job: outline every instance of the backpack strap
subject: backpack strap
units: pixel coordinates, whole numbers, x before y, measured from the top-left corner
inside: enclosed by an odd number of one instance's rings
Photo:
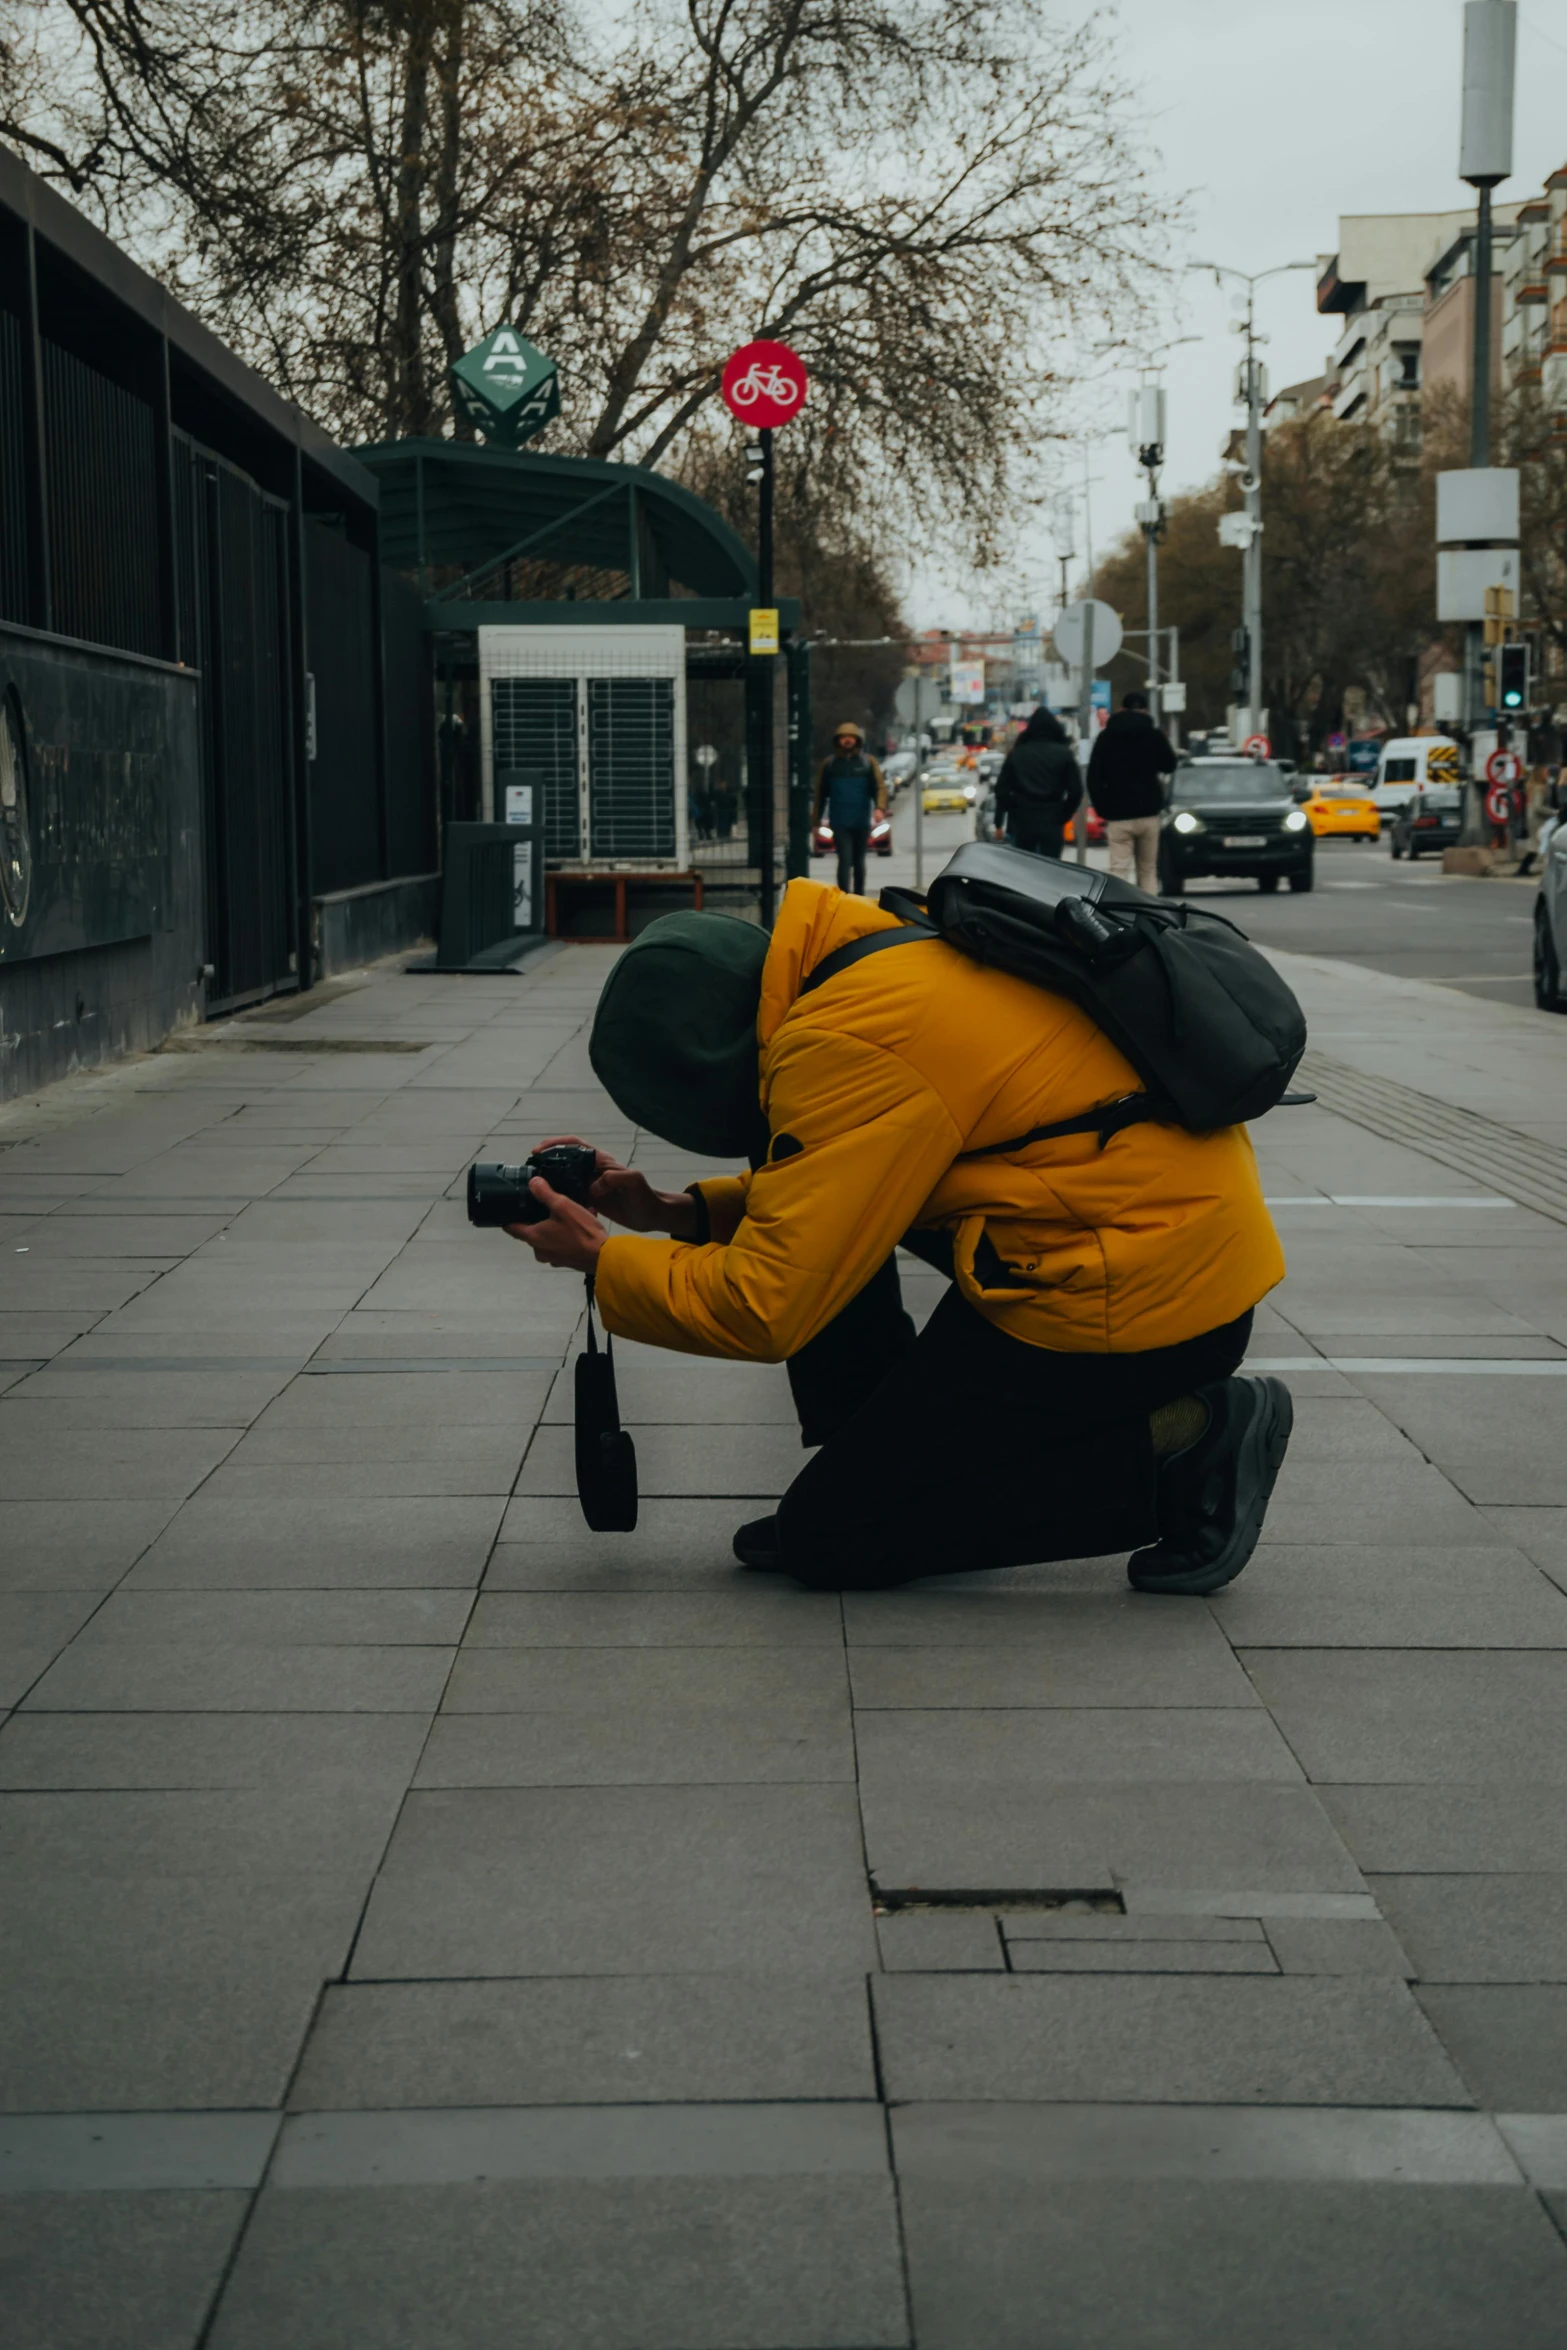
[[[876,932],[852,941],[829,954],[814,968],[799,990],[800,999],[862,960],[890,948],[939,940],[940,934],[932,927],[917,927],[912,924],[892,931]]]
[[[1071,1118],[1036,1127],[1023,1134],[993,1144],[958,1154],[957,1163],[986,1157],[1007,1155],[1038,1142],[1096,1132],[1102,1150],[1114,1135],[1137,1123],[1160,1121],[1161,1111],[1145,1092],[1135,1092]]]

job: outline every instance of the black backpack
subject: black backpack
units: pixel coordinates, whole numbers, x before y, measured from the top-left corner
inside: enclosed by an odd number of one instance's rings
[[[1125,1126],[1146,1121],[1175,1124],[1199,1134],[1256,1118],[1284,1101],[1310,1101],[1314,1096],[1286,1092],[1306,1045],[1306,1025],[1299,1004],[1282,978],[1236,926],[1185,901],[1158,900],[1111,876],[1004,845],[976,841],[961,848],[932,884],[925,900],[896,889],[883,890],[880,905],[903,918],[904,927],[854,941],[823,959],[800,989],[804,996],[863,958],[889,948],[939,938],[975,959],[1072,999],[1101,1028],[1136,1070],[1147,1090],[966,1156],[994,1155],[1059,1135],[1098,1131],[1102,1143]]]

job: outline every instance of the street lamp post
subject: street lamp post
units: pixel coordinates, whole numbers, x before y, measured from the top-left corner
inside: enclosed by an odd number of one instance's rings
[[[1129,395],[1129,438],[1134,456],[1146,473],[1148,496],[1137,508],[1137,518],[1146,539],[1147,684],[1150,712],[1156,727],[1161,717],[1160,693],[1157,546],[1163,530],[1164,510],[1159,495],[1159,475],[1163,463],[1166,435],[1166,398],[1163,386],[1146,381]]]
[[[1262,412],[1265,394],[1264,372],[1256,350],[1266,338],[1257,336],[1255,325],[1255,290],[1258,284],[1275,275],[1306,269],[1316,272],[1316,261],[1298,261],[1249,274],[1228,266],[1203,262],[1191,266],[1211,273],[1217,281],[1229,277],[1246,286],[1245,319],[1235,322],[1246,338],[1242,396],[1247,410],[1245,469],[1241,480],[1244,500],[1244,536],[1226,539],[1243,545],[1243,634],[1245,642],[1249,732],[1261,732],[1262,692],[1262,531],[1261,490]]]

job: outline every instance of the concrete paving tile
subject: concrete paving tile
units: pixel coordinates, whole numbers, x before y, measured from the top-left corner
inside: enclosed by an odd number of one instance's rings
[[[698,1535],[687,1555],[660,1546],[631,1553],[622,1545],[636,1537],[596,1536],[583,1527],[581,1541],[499,1543],[493,1552],[482,1584],[486,1593],[511,1590],[549,1592],[721,1592],[734,1587],[737,1566],[728,1551],[734,1504],[727,1504],[724,1534],[707,1543]]]
[[[1502,2128],[1487,2114],[1414,2108],[1197,2106],[1012,2101],[987,2103],[917,2103],[893,2108],[890,2119],[896,2166],[904,2182],[946,2179],[955,2185],[987,2177],[1004,2192],[1006,2183],[1107,2179],[1122,2185],[1164,2179],[1215,2187],[1264,2181],[1390,2183],[1412,2186],[1520,2185],[1520,2162]]]
[[[1448,2054],[1480,2104],[1497,2112],[1567,2114],[1567,1986],[1555,1984],[1420,1986],[1415,1994]]]
[[[470,1426],[454,1421],[427,1428],[393,1416],[380,1425],[334,1422],[321,1426],[280,1422],[269,1418],[243,1437],[226,1464],[228,1480],[243,1475],[291,1485],[296,1472],[317,1468],[351,1468],[366,1475],[405,1467],[413,1474],[431,1469],[504,1478],[499,1490],[507,1490],[521,1462],[527,1430],[508,1426]],[[331,1383],[318,1377],[309,1383],[318,1390]]]
[[[1052,1787],[1045,1801],[1038,1787],[998,1784],[979,1807],[971,1787],[924,1782],[867,1792],[864,1801],[866,1847],[874,1883],[891,1890],[915,1889],[1032,1891],[1110,1887],[1120,1880],[1152,1886],[1203,1888],[1230,1886],[1282,1891],[1363,1891],[1357,1868],[1310,1790],[1282,1783],[1083,1786]]]
[[[526,1437],[520,1432],[509,1442],[506,1451],[463,1461],[413,1451],[400,1460],[294,1462],[281,1472],[293,1499],[365,1499],[491,1496],[502,1502],[509,1494],[521,1462]],[[205,1495],[215,1505],[230,1503],[252,1506],[265,1502],[276,1490],[281,1477],[278,1463],[223,1464],[206,1483]]]
[[[183,1646],[454,1645],[461,1637],[471,1603],[467,1593],[439,1588],[428,1591],[400,1588],[388,1590],[177,1591],[121,1590],[101,1605],[82,1644],[125,1643],[142,1647]]]
[[[1007,1961],[996,1917],[987,1911],[913,1910],[877,1914],[876,1929],[882,1968],[891,1971],[950,1972],[1005,1971]]]
[[[295,1500],[281,1493],[265,1503],[208,1502],[203,1494],[192,1498],[139,1562],[135,1589],[222,1589],[305,1587],[473,1586],[478,1583],[502,1510],[494,1497],[416,1497]]]
[[[1301,1781],[1300,1767],[1262,1709],[1074,1708],[993,1709],[880,1711],[861,1715],[857,1730],[858,1769],[868,1797],[909,1784],[1049,1786],[1127,1782]]]
[[[364,2112],[293,2113],[282,2125],[269,2181],[281,2191],[335,2188],[432,2187],[521,2180],[745,2176],[885,2176],[889,2164],[884,2111],[877,2101],[864,2099],[766,2104],[727,2102],[654,2107],[642,2102],[593,2106],[476,2107]]]
[[[183,2350],[195,2343],[250,2204],[245,2192],[45,2193],[0,2197],[0,2272],[5,2275],[7,2321],[27,2350]]]
[[[120,1308],[159,1277],[156,1266],[138,1258],[77,1258],[14,1253],[0,1259],[0,1314],[68,1315],[83,1311],[97,1315]]]
[[[1365,1543],[1374,1546],[1428,1542],[1437,1547],[1497,1547],[1502,1539],[1492,1525],[1450,1485],[1440,1492],[1431,1486],[1422,1500],[1391,1496],[1336,1503],[1329,1494],[1308,1500],[1281,1498],[1269,1506],[1266,1525],[1271,1543],[1308,1547]]]
[[[215,1237],[229,1220],[221,1213],[154,1215],[135,1214],[105,1215],[92,1213],[90,1203],[84,1203],[83,1212],[36,1219],[27,1242],[29,1255],[51,1260],[85,1257],[101,1260],[151,1258],[164,1263],[175,1263]]]
[[[363,1371],[337,1369],[330,1377],[311,1372],[292,1381],[251,1433],[258,1451],[279,1447],[274,1457],[338,1457],[330,1452],[291,1456],[286,1446],[315,1439],[325,1448],[358,1431],[367,1445],[417,1443],[421,1448],[444,1454],[448,1438],[469,1440],[480,1447],[531,1427],[547,1394],[551,1375],[494,1370],[472,1373],[451,1371],[409,1372],[378,1370],[372,1365]]]
[[[808,1646],[578,1648],[488,1651],[465,1647],[459,1654],[442,1706],[443,1715],[540,1715],[556,1712],[621,1720],[686,1707],[746,1712],[775,1708],[838,1711],[847,1720],[848,1688],[841,1649],[815,1644]]]
[[[1275,1976],[1029,1975],[948,1977],[879,1975],[873,1986],[878,2048],[886,2093],[891,2101],[1022,2099],[1096,2102],[1453,2106],[1471,2102],[1422,2014],[1402,1983]]]
[[[802,1464],[805,1456],[786,1373],[779,1367],[722,1362],[667,1355],[658,1360],[621,1363],[621,1342],[616,1341],[617,1391],[623,1425],[635,1427],[665,1424],[683,1426],[779,1425],[796,1429],[795,1444]],[[547,1424],[571,1426],[575,1407],[570,1374],[557,1380],[543,1418]]]
[[[1000,1911],[1000,1922],[1009,1948],[1034,1942],[1132,1944],[1147,1942],[1242,1943],[1256,1946],[1265,1944],[1265,1930],[1257,1917],[1162,1914],[1119,1914],[1110,1910],[1083,1914],[1087,1904],[1073,1904],[1054,1909]]]
[[[1378,1876],[1369,1880],[1386,1917],[1411,1958],[1421,1983],[1567,1983],[1567,1875],[1489,1876]]]
[[[1285,1974],[1345,1976],[1381,1976],[1407,1981],[1416,1971],[1388,1927],[1378,1921],[1317,1918],[1269,1919],[1266,1935]]]
[[[608,1718],[595,1711],[516,1714],[443,1714],[434,1725],[415,1783],[421,1787],[501,1787],[642,1784],[855,1783],[854,1746],[847,1708],[808,1710],[765,1704],[742,1709],[687,1705]]]
[[[10,1666],[22,1651],[53,1656],[65,1647],[101,1603],[97,1593],[76,1591],[0,1592],[0,1690],[11,1676]]]
[[[1241,1659],[1312,1781],[1363,1784],[1383,1780],[1470,1783],[1498,1780],[1567,1784],[1567,1657],[1558,1653],[1507,1651],[1367,1651],[1245,1650]]]
[[[807,1592],[777,1578],[739,1577],[723,1590],[700,1594],[522,1593],[485,1591],[478,1599],[468,1637],[468,1648],[601,1646],[605,1647],[842,1646],[842,1622],[836,1594]]]
[[[856,1705],[867,1712],[888,1708],[1071,1707],[1257,1708],[1256,1694],[1206,1610],[1168,1611],[1157,1621],[1150,1610],[1126,1609],[1118,1594],[1092,1601],[1064,1595],[1053,1602],[1060,1633],[1055,1643],[1033,1636],[1031,1626],[1017,1643],[979,1647],[943,1641],[935,1624],[930,1645],[876,1647],[851,1643],[849,1655]],[[1005,1625],[991,1613],[985,1619],[998,1637]]]
[[[1119,1561],[1110,1588],[1089,1594],[1018,1589],[1011,1581],[965,1576],[943,1584],[926,1583],[882,1592],[847,1592],[842,1595],[845,1635],[852,1653],[908,1648],[919,1652],[1010,1649],[1026,1653],[1040,1686],[1046,1686],[1055,1657],[1063,1660],[1063,1680],[1119,1659],[1130,1660],[1151,1676],[1164,1672],[1177,1687],[1190,1672],[1211,1674],[1233,1689],[1247,1686],[1226,1670],[1228,1644],[1202,1609],[1176,1610],[1127,1588]]]
[[[748,1786],[719,1789],[658,1787],[421,1792],[409,1797],[370,1903],[352,1967],[356,1979],[527,1974],[706,1973],[763,1968],[828,1973],[874,1965],[874,1944],[856,1809],[851,1791],[832,1787]]]
[[[650,1495],[733,1495],[771,1503],[789,1487],[805,1463],[796,1428],[775,1423],[732,1428],[643,1426],[635,1432],[640,1488]],[[571,1434],[566,1428],[540,1427],[530,1448],[518,1486],[519,1495],[574,1495],[576,1490]]]
[[[324,1981],[343,1973],[360,1907],[362,1885],[294,1875],[287,1878],[62,1880],[30,1890],[25,1917],[0,1921],[7,1994],[0,2020],[0,2103],[19,2113],[276,2107],[284,2094]]]
[[[112,1587],[166,1526],[179,1506],[175,1497],[118,1504],[109,1501],[23,1502],[6,1506],[4,1544],[0,1548],[0,1588],[11,1592],[84,1590],[97,1593]]]
[[[546,1545],[556,1550],[565,1566],[588,1567],[614,1576],[614,1588],[637,1588],[634,1578],[640,1572],[703,1561],[722,1571],[727,1585],[735,1581],[735,1563],[731,1546],[734,1532],[750,1513],[733,1499],[641,1497],[636,1529],[628,1533],[596,1534],[586,1528],[575,1495],[569,1497],[517,1496],[508,1506],[501,1527],[500,1544]]]
[[[1323,1787],[1320,1800],[1364,1871],[1382,1874],[1399,1872],[1493,1874],[1567,1871],[1567,1813],[1558,1786],[1512,1783],[1484,1785],[1353,1785]]]
[[[309,1789],[326,1805],[335,1802],[339,1790],[368,1782],[387,1785],[400,1795],[418,1760],[426,1732],[424,1716],[379,1714],[121,1714],[15,1714],[0,1729],[0,1787],[8,1789],[260,1788]]]
[[[1265,1944],[1201,1943],[1186,1941],[1151,1941],[1125,1944],[1099,1943],[1009,1942],[1009,1965],[1018,1974],[1107,1975],[1277,1975],[1280,1971],[1272,1952]]]
[[[86,1442],[49,1441],[33,1414],[18,1426],[15,1406],[0,1405],[0,1503],[172,1498],[181,1500],[203,1482],[238,1440],[237,1428],[98,1428]]]
[[[0,1310],[0,1360],[45,1360],[65,1350],[83,1333],[90,1331],[102,1317],[97,1309],[82,1309],[75,1312],[17,1312]]]
[[[486,2350],[514,2334],[519,2309],[526,2309],[529,2350],[859,2350],[894,2350],[909,2340],[891,2182],[872,2178],[732,2178],[534,2181],[427,2189],[277,2191],[263,2196],[220,2305],[210,2342],[217,2350],[409,2350],[438,2341],[444,2350]]]
[[[123,1430],[244,1429],[261,1414],[290,1374],[285,1371],[132,1374],[112,1371],[96,1372],[53,1367],[32,1374],[7,1391],[4,1409],[24,1442],[39,1442],[46,1431],[53,1442],[69,1431]]]
[[[328,1989],[289,2098],[294,2109],[419,2107],[854,2098],[876,2096],[867,1996],[862,1978],[733,1974],[705,1977],[698,1986],[690,1976],[344,1985]]]
[[[5,2117],[0,2123],[0,2193],[110,2193],[125,2189],[157,2191],[259,2187],[281,2125],[281,2116],[263,2111],[218,2113],[53,2114]]]
[[[337,1779],[325,1804],[316,1788],[41,1790],[0,1793],[0,1863],[11,1885],[46,1888],[50,1880],[284,1878],[290,1874],[355,1876],[368,1882],[394,1825],[403,1785],[384,1777],[379,1781]]]
[[[1288,1459],[1297,1463],[1346,1462],[1407,1463],[1418,1457],[1408,1439],[1374,1404],[1359,1398],[1338,1400],[1312,1399],[1301,1403],[1297,1409]]]
[[[1292,1547],[1269,1542],[1260,1546],[1245,1574],[1209,1603],[1218,1622],[1236,1647],[1503,1649],[1567,1647],[1567,1598],[1520,1553],[1415,1546]]]
[[[440,1698],[455,1650],[436,1646],[285,1646],[141,1645],[107,1641],[72,1646],[31,1689],[25,1710],[62,1711],[433,1712]]]
[[[1455,1486],[1472,1502],[1486,1504],[1552,1507],[1567,1505],[1567,1468],[1559,1461],[1533,1459],[1522,1448],[1487,1460],[1447,1459],[1442,1465]]]
[[[1511,2350],[1556,2350],[1567,2275],[1567,2252],[1534,2198],[1516,2187],[1391,2184],[1148,2182],[1130,2199],[1121,2179],[1005,2184],[988,2177],[970,2182],[944,2177],[906,2182],[901,2197],[920,2350],[1074,2350],[1091,2341],[1168,2350],[1208,2350],[1218,2342],[1267,2344],[1269,2350],[1320,2350],[1324,2343],[1352,2339],[1366,2350],[1467,2350],[1504,2338]]]

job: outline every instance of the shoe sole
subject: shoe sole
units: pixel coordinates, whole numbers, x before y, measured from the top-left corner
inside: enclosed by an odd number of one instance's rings
[[[1151,1593],[1202,1596],[1224,1587],[1238,1576],[1253,1554],[1293,1429],[1293,1400],[1287,1387],[1277,1379],[1267,1378],[1253,1382],[1263,1392],[1264,1406],[1254,1414],[1243,1438],[1236,1474],[1237,1491],[1251,1493],[1243,1513],[1239,1511],[1231,1538],[1218,1558],[1202,1566],[1168,1574],[1138,1572],[1135,1559],[1127,1571],[1135,1588]]]

